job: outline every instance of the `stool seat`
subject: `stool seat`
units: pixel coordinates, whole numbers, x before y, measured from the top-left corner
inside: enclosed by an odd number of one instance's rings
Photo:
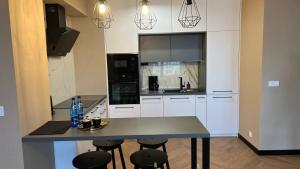
[[[90,152],[84,153],[79,155],[73,159],[73,166],[77,168],[78,169],[103,169],[107,167],[107,165],[111,160],[111,156],[109,153],[100,151],[92,151],[94,152]]]
[[[152,149],[156,149],[164,145],[168,142],[168,139],[156,139],[152,138],[154,139],[138,139],[138,143],[143,147]]]
[[[165,164],[168,158],[166,153],[159,150],[149,149],[144,149],[146,150],[141,150],[134,153],[130,156],[131,163],[132,162],[135,166],[136,168],[149,169],[159,168],[163,168],[164,162]]]
[[[94,146],[106,151],[118,148],[124,141],[125,140],[102,140],[104,141],[100,140],[102,141],[93,141],[93,144]]]

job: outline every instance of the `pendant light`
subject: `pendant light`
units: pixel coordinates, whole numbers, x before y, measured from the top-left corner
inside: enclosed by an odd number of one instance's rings
[[[194,27],[200,22],[201,18],[196,2],[196,0],[183,0],[183,3],[178,17],[178,21],[179,21],[183,28],[192,28]]]
[[[100,28],[109,29],[113,20],[112,15],[110,13],[108,5],[106,1],[107,0],[97,0],[97,1],[94,6],[93,15],[92,21],[93,19],[93,21],[99,29]]]
[[[156,17],[152,12],[149,5],[151,5],[150,4],[149,0],[138,0],[137,12],[135,16],[134,21],[137,27],[141,30],[149,30],[153,29],[157,22],[157,18]]]

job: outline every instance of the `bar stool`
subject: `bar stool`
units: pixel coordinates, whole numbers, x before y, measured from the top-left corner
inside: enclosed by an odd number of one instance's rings
[[[73,166],[77,168],[78,169],[107,169],[107,166],[108,164],[111,160],[111,156],[110,154],[106,152],[96,151],[91,151],[93,152],[89,152],[81,154],[77,156],[73,159]]]
[[[164,163],[166,163],[168,158],[166,153],[162,151],[153,149],[147,149],[143,150],[140,150],[134,153],[130,156],[131,163],[134,164],[134,169],[158,169],[156,168],[164,169]]]
[[[144,148],[153,149],[157,149],[161,147],[162,147],[164,152],[167,154],[166,147],[167,146],[165,146],[168,141],[168,139],[138,139],[138,143],[140,144],[140,150],[142,150]],[[168,158],[166,162],[167,169],[170,169]]]
[[[97,151],[101,150],[106,151],[106,152],[111,151],[112,158],[113,164],[113,169],[116,169],[115,155],[114,150],[117,149],[119,150],[120,157],[123,169],[126,169],[126,167],[121,145],[125,141],[123,140],[106,140],[104,141],[93,141],[93,145],[95,146]]]

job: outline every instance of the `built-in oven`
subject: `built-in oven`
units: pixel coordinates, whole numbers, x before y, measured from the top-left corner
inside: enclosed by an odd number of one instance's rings
[[[107,57],[108,74],[109,96],[109,104],[111,105],[126,104],[138,104],[140,103],[139,86],[139,78],[138,59],[138,55],[136,54],[108,54]]]

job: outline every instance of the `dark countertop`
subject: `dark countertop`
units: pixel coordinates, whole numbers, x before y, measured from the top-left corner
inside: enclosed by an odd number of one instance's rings
[[[157,91],[144,90],[140,91],[140,96],[159,96],[176,95],[206,95],[206,91],[205,90],[197,89],[192,89],[191,91],[187,92],[164,92],[164,89],[161,89]]]
[[[65,134],[57,135],[28,135],[22,138],[22,142],[31,142],[54,141],[61,141],[84,140],[94,140],[117,139],[121,139],[156,138],[154,137],[163,138],[207,138],[211,136],[208,131],[196,117],[155,117],[153,118],[124,118],[108,119],[110,120],[108,125],[102,129],[94,131],[82,131],[76,128],[70,128]]]
[[[72,98],[69,99],[53,106],[54,113],[52,116],[52,120],[56,121],[65,120],[69,120],[69,112],[71,101]],[[103,101],[108,96],[104,95],[81,95],[81,98],[83,103],[84,109],[84,113],[87,113],[97,105]],[[77,99],[77,96],[73,96],[76,97]]]

